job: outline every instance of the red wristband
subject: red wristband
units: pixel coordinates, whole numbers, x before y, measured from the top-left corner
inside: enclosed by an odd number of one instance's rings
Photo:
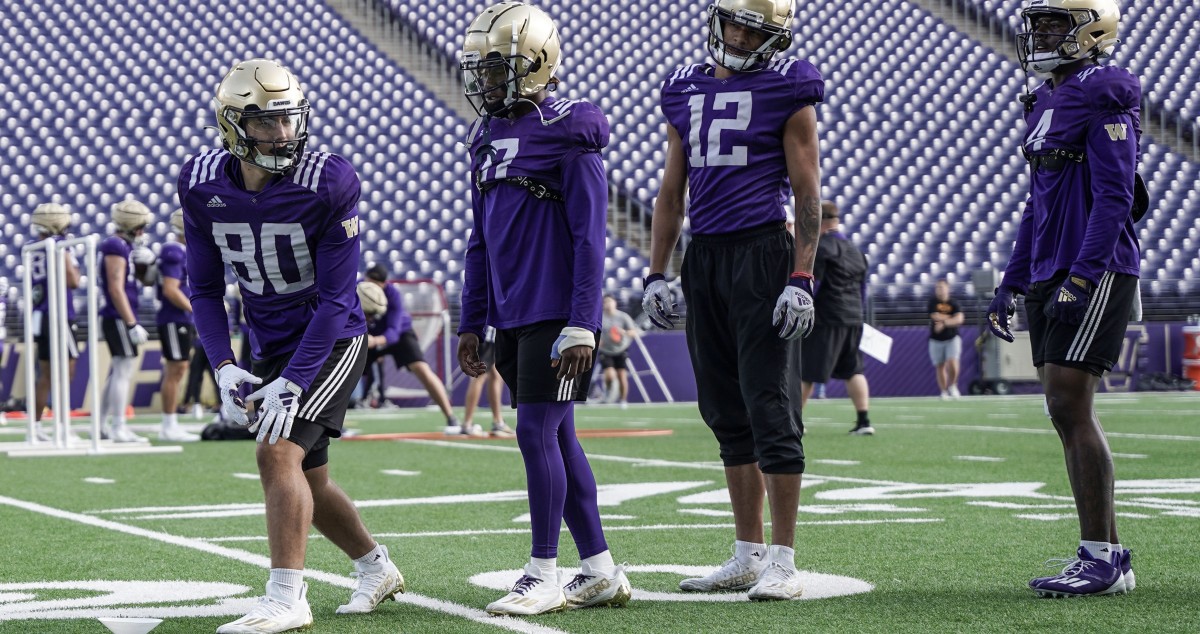
[[[811,280],[815,279],[813,275],[809,273],[803,272],[795,272],[790,275],[790,279],[801,278]]]

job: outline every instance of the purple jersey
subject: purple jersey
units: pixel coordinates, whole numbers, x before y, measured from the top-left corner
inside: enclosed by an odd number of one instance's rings
[[[160,278],[157,284],[157,296],[160,302],[160,307],[157,314],[156,323],[160,325],[168,323],[192,323],[192,315],[172,303],[164,296],[162,279],[167,277],[179,280],[179,288],[186,297],[190,295],[188,280],[185,246],[179,243],[171,242],[162,245],[157,261]]]
[[[467,245],[460,331],[483,336],[485,324],[504,329],[550,320],[567,320],[568,325],[594,331],[600,328],[608,185],[601,151],[609,142],[609,124],[603,113],[589,102],[548,98],[537,108],[516,119],[496,118],[479,119],[470,130],[471,172],[477,181],[472,193],[474,228]],[[512,180],[524,178],[561,193],[563,200],[535,196],[531,190]]]
[[[691,232],[698,235],[726,233],[787,219],[784,204],[791,194],[783,142],[785,124],[795,112],[824,100],[824,83],[820,74],[808,61],[797,59],[779,59],[760,70],[737,73],[727,79],[717,79],[711,64],[685,66],[673,72],[661,88],[660,108],[668,122],[680,136],[688,160],[689,210]]]
[[[1116,66],[1089,66],[1065,79],[1052,89],[1047,82],[1036,88],[1034,109],[1025,115],[1028,128],[1023,147],[1029,155],[1042,156],[1057,151],[1087,156],[1083,161],[1064,160],[1061,170],[1043,166],[1031,171],[1031,189],[1005,276],[1005,284],[1026,291],[1031,282],[1045,281],[1064,271],[1098,283],[1105,270],[1139,276],[1140,252],[1131,213],[1135,172],[1139,151],[1141,86],[1136,76]]]
[[[388,283],[383,288],[387,301],[387,310],[383,318],[368,320],[368,335],[384,335],[387,345],[391,345],[397,342],[402,334],[412,329],[412,318],[404,307],[402,295],[396,285]]]
[[[99,271],[98,280],[98,285],[103,302],[99,310],[99,316],[122,320],[112,301],[108,284],[108,272],[105,264],[106,256],[112,255],[122,257],[125,261],[125,271],[124,290],[131,309],[136,319],[138,304],[138,282],[135,276],[134,266],[129,259],[132,248],[131,244],[120,236],[112,235],[101,242],[98,248]]]
[[[224,150],[208,150],[189,159],[181,168],[178,184],[179,200],[184,213],[187,258],[196,328],[213,366],[233,357],[224,302],[225,270],[220,261],[232,268],[239,284],[254,358],[261,359],[296,351],[281,376],[307,389],[330,354],[334,341],[363,334],[367,330],[355,288],[360,252],[357,205],[361,184],[352,166],[342,156],[326,153],[306,153],[293,170],[272,180],[262,191],[248,192],[243,186],[239,161]]]
[[[48,313],[46,253],[44,250],[35,250],[31,255],[30,274],[32,284],[33,310],[42,313]],[[72,321],[76,315],[72,289],[67,288],[67,321]],[[75,255],[71,249],[66,249],[64,263],[68,259],[75,264]],[[65,236],[55,236],[56,241],[65,239]]]

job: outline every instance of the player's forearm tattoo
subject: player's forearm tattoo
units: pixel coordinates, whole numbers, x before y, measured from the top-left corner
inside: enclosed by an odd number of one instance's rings
[[[810,270],[815,258],[820,231],[820,201],[819,197],[806,196],[797,207],[796,220],[796,231],[798,239],[795,246],[797,253],[797,261],[805,265]]]

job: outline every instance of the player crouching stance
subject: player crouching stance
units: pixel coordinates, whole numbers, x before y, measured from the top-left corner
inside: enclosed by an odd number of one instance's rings
[[[353,559],[357,584],[348,603],[337,608],[337,613],[370,613],[380,602],[404,590],[404,580],[384,546],[375,542],[348,496],[328,477],[328,439],[340,437],[347,404],[365,363],[365,320],[354,288],[360,256],[357,205],[361,187],[354,169],[341,155],[304,152],[310,108],[294,76],[276,61],[256,59],[235,64],[217,88],[216,115],[224,149],[207,150],[188,160],[179,173],[178,192],[183,211],[195,327],[215,368],[224,416],[237,424],[250,425],[240,393],[243,384],[263,384],[246,400],[258,402],[256,455],[265,497],[271,569],[265,595],[245,617],[219,627],[217,633],[273,633],[308,627],[313,621],[302,576],[310,524]],[[238,280],[253,351],[252,374],[234,364],[227,326],[223,260]]]
[[[510,593],[485,608],[498,615],[530,615],[576,608],[626,604],[632,592],[622,566],[613,564],[598,513],[596,481],[575,433],[572,402],[586,399],[600,323],[608,185],[601,153],[608,141],[609,125],[603,113],[589,102],[557,99],[548,95],[560,57],[560,39],[554,22],[540,9],[517,2],[501,2],[483,11],[468,28],[461,58],[465,92],[480,115],[469,135],[474,229],[467,246],[458,360],[465,374],[474,378],[488,370],[479,357],[479,344],[487,325],[496,327],[495,354],[498,371],[513,391],[518,414],[517,439],[525,464],[532,529],[532,557]],[[558,584],[557,553],[560,525],[565,519],[582,559],[582,572],[563,587]]]

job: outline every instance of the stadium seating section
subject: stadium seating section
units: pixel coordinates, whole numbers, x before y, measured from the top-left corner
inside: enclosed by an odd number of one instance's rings
[[[177,0],[165,19],[122,0],[11,0],[0,4],[2,121],[23,123],[0,130],[0,273],[16,291],[21,247],[29,237],[28,214],[36,204],[55,198],[76,211],[75,234],[106,231],[108,206],[127,195],[148,203],[159,219],[150,232],[160,241],[169,236],[168,216],[176,206],[174,177],[185,157],[217,143],[210,104],[213,89],[234,60],[252,55],[280,58],[297,72],[313,104],[311,148],[339,152],[352,159],[363,179],[364,259],[388,263],[396,277],[436,279],[455,303],[461,286],[462,251],[470,228],[468,184],[460,144],[468,123],[319,0],[296,0],[284,11],[266,0],[248,0],[235,10],[203,0]],[[1028,182],[1018,150],[1023,72],[1003,55],[982,46],[915,5],[901,0],[882,0],[869,11],[842,3],[800,3],[794,53],[814,61],[827,80],[827,101],[820,108],[824,192],[845,210],[848,230],[869,254],[874,294],[881,298],[925,297],[937,277],[946,276],[964,293],[971,293],[971,271],[1004,263]],[[614,188],[640,204],[653,204],[666,140],[656,102],[662,77],[679,65],[705,60],[705,1],[665,0],[649,13],[641,0],[601,2],[540,1],[559,22],[564,37],[563,94],[596,102],[611,117],[613,142],[606,156]],[[1142,171],[1151,183],[1156,213],[1140,226],[1147,274],[1145,293],[1177,297],[1200,292],[1198,167],[1144,136]],[[1122,52],[1117,59],[1141,73],[1150,103],[1185,120],[1196,115],[1197,33],[1165,28],[1153,16],[1196,17],[1194,6],[1162,7],[1140,0],[1147,13],[1133,13],[1132,42],[1150,38],[1168,54]],[[375,0],[418,33],[449,68],[454,65],[467,21],[490,1]],[[647,260],[615,236],[609,237],[607,289],[633,299]],[[1010,12],[1005,3],[977,0],[982,10]]]

